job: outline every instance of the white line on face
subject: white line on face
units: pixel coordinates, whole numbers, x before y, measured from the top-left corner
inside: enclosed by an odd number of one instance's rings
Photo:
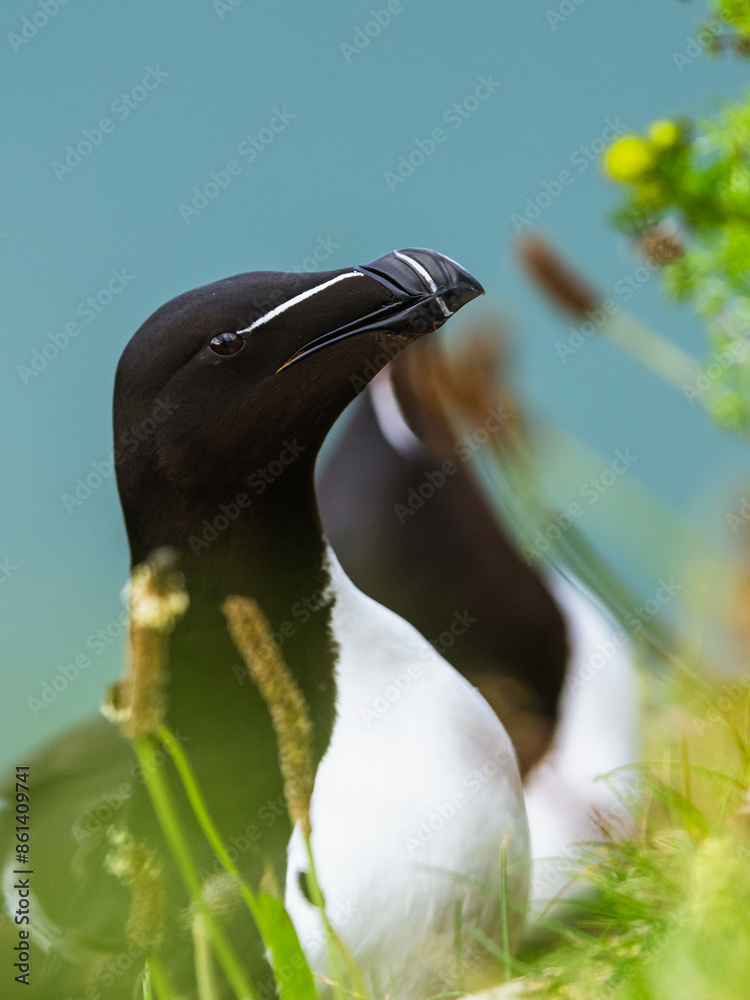
[[[358,271],[352,271],[340,275],[297,295],[266,313],[246,328],[236,332],[242,334],[249,332],[273,319],[295,305],[345,279],[364,276]]]

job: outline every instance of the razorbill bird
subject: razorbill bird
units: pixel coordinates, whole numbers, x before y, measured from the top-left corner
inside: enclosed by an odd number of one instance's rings
[[[593,595],[567,570],[538,570],[524,560],[471,470],[469,440],[490,421],[496,434],[507,436],[517,424],[516,408],[496,381],[500,357],[495,346],[488,357],[487,342],[468,339],[448,357],[438,339],[421,340],[378,375],[356,403],[318,475],[317,496],[325,532],[347,575],[357,587],[419,628],[451,664],[478,687],[501,718],[515,746],[524,783],[532,860],[531,898],[537,911],[564,891],[582,851],[577,843],[601,837],[600,823],[621,830],[627,829],[627,812],[617,791],[597,776],[637,761],[637,670],[631,642]],[[353,906],[370,891],[340,861],[331,869],[337,884],[328,886],[329,898]],[[469,401],[477,423],[459,427],[455,400]],[[322,798],[333,753],[319,773],[316,795]],[[450,630],[459,607],[467,621]],[[316,833],[325,840],[321,823]]]
[[[526,562],[480,488],[471,467],[469,450],[457,429],[444,425],[440,378],[433,375],[441,346],[424,340],[382,372],[356,402],[344,430],[320,470],[317,485],[318,504],[326,534],[346,573],[358,588],[414,625],[460,673],[478,687],[502,720],[514,744],[522,776],[528,773],[548,749],[556,724],[569,653],[564,616],[540,573]],[[484,432],[485,421],[500,430],[496,396],[488,396],[496,404],[488,414],[483,407],[473,432]]]
[[[270,873],[283,887],[291,825],[282,807],[283,788],[269,711],[253,684],[238,674],[239,658],[220,608],[228,594],[255,598],[265,613],[311,712],[315,764],[329,750],[347,758],[347,780],[324,805],[355,824],[347,848],[369,866],[366,815],[391,816],[394,847],[400,853],[404,837],[432,830],[435,844],[391,880],[377,899],[380,907],[408,907],[416,916],[411,951],[416,967],[426,955],[427,971],[408,980],[412,996],[430,979],[433,952],[451,936],[458,906],[488,934],[513,941],[521,921],[513,909],[506,928],[497,897],[417,868],[424,861],[498,885],[507,859],[509,891],[522,904],[526,885],[527,830],[515,757],[504,729],[482,698],[405,622],[364,597],[347,581],[327,546],[317,514],[313,477],[316,454],[334,420],[381,365],[416,337],[433,331],[483,289],[453,260],[429,250],[409,249],[385,255],[370,264],[310,276],[265,272],[238,275],[180,295],[151,315],[125,348],[115,378],[114,415],[117,480],[134,566],[160,545],[176,549],[192,603],[170,637],[170,678],[166,694],[166,721],[182,740],[217,826],[226,841],[253,844],[237,851],[240,872],[254,888]],[[188,900],[160,835],[128,743],[103,720],[81,727],[31,762],[34,826],[33,970],[39,997],[131,997],[144,961],[125,934],[130,894],[105,866],[111,829],[126,825],[132,836],[157,850],[166,894],[162,957],[173,988],[182,997],[195,997],[190,938],[183,913]],[[267,986],[268,972],[258,935],[245,914],[228,918],[228,933],[257,984]],[[404,682],[411,684],[380,725],[367,726],[361,714],[376,691]],[[187,806],[180,817],[198,869],[214,871],[214,859]],[[364,956],[388,966],[386,938]],[[0,840],[8,846],[13,834],[5,811]],[[131,448],[132,429],[154,426]],[[156,406],[172,415],[160,424],[150,418]],[[164,773],[176,793],[177,777],[167,763]],[[13,858],[5,855],[5,874],[12,872]],[[444,824],[436,833],[433,814]]]

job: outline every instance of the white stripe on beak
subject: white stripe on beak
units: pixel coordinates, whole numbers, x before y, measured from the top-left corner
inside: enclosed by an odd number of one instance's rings
[[[429,289],[433,293],[437,291],[437,285],[429,273],[419,262],[405,254],[398,251],[394,251],[394,255],[408,264],[425,280]],[[446,317],[453,315],[452,311],[448,308],[441,296],[437,296],[436,300],[440,306],[443,313]]]

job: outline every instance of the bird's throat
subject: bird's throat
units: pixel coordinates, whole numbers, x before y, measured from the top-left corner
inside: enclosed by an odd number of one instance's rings
[[[214,529],[200,537],[201,545],[186,543],[177,548],[190,600],[189,609],[170,637],[166,708],[166,722],[180,737],[218,825],[229,837],[242,833],[248,824],[263,830],[263,817],[257,815],[259,801],[277,809],[282,788],[276,741],[269,710],[259,692],[247,662],[233,641],[223,609],[227,597],[240,596],[257,603],[268,621],[272,638],[305,699],[313,725],[313,761],[316,766],[328,746],[334,721],[336,647],[330,632],[331,604],[330,581],[325,564],[326,551],[311,485],[307,496],[300,488],[291,497],[280,490],[270,490],[261,502],[255,502],[231,519],[231,509],[221,519],[206,512],[205,521]]]

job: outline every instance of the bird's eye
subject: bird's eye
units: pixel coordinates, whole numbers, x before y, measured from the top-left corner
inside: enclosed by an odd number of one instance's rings
[[[218,335],[211,339],[209,346],[212,351],[218,355],[223,356],[229,356],[238,353],[244,347],[244,341],[240,335],[234,332],[226,332]]]

